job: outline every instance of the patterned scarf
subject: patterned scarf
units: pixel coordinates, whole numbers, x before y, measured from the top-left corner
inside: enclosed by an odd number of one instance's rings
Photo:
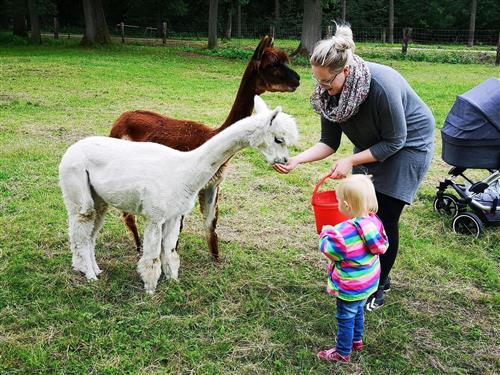
[[[339,123],[347,120],[358,112],[359,106],[363,103],[367,96],[370,88],[371,74],[365,61],[357,55],[353,55],[354,62],[350,66],[350,72],[345,82],[339,99],[337,100],[336,96],[330,96],[327,90],[323,89],[317,84],[310,100],[312,106],[316,113],[321,115],[331,121]]]

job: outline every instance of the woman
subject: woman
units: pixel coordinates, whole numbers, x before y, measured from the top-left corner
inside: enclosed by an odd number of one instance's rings
[[[380,287],[367,301],[366,310],[371,311],[382,306],[384,302],[384,290],[390,290],[389,274],[397,255],[399,243],[399,219],[404,206],[411,203],[430,166],[434,151],[434,136],[435,122],[431,111],[399,73],[387,66],[366,62],[354,53],[355,47],[350,26],[338,26],[335,36],[329,39],[320,41],[316,46],[310,60],[316,86],[311,98],[311,103],[315,111],[321,115],[321,139],[317,144],[290,159],[287,165],[275,164],[274,169],[281,173],[289,173],[300,164],[324,159],[337,151],[343,132],[355,146],[353,155],[340,158],[335,162],[331,172],[331,178],[338,179],[346,177],[350,171],[372,175],[379,206],[378,215],[383,223],[389,240],[389,250],[380,257],[381,265]]]

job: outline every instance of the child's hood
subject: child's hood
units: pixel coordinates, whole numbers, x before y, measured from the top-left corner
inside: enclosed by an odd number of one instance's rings
[[[356,218],[352,221],[355,226],[358,233],[361,238],[371,253],[376,254],[381,254],[385,253],[388,247],[388,240],[381,221],[375,214],[371,214],[370,216],[366,217]]]
[[[358,233],[366,244],[366,237],[371,235],[375,228],[378,232],[382,232],[383,230],[382,224],[379,218],[375,214],[371,214],[366,217],[358,217],[353,219],[352,221]]]

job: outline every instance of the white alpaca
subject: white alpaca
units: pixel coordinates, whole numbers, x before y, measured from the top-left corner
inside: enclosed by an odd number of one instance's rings
[[[88,280],[95,280],[100,271],[95,259],[95,247],[96,237],[102,226],[107,206],[111,205],[123,211],[145,216],[144,251],[137,268],[148,293],[154,293],[162,268],[166,278],[177,279],[180,261],[175,248],[180,229],[181,218],[193,209],[198,193],[207,183],[221,166],[238,151],[248,146],[258,149],[266,158],[269,163],[287,163],[288,146],[297,142],[298,134],[294,119],[277,108],[271,111],[259,96],[255,96],[256,115],[242,119],[193,151],[181,152],[156,143],[133,142],[106,137],[92,137],[84,139],[71,146],[64,155],[59,168],[61,189],[69,218],[69,232],[72,254],[72,265],[74,269],[85,273]]]

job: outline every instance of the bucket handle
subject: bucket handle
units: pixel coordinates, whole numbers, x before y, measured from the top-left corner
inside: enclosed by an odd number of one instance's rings
[[[317,194],[318,190],[323,183],[329,178],[331,178],[331,173],[329,173],[319,181],[315,188],[313,192],[313,196]]]

